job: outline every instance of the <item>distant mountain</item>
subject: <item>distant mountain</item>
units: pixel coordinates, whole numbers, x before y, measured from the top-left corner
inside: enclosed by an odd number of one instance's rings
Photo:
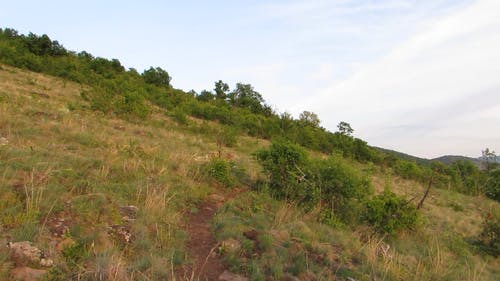
[[[432,161],[438,161],[448,165],[460,160],[470,161],[477,165],[479,167],[481,167],[482,160],[478,158],[473,158],[464,156],[454,155],[447,155],[439,157],[429,160]]]
[[[431,161],[431,160],[423,158],[418,157],[400,152],[388,149],[377,147],[373,147],[385,153],[394,155],[395,156],[398,158],[406,160],[413,161],[420,164],[425,165],[430,165]]]
[[[496,156],[496,159],[492,162],[500,163],[500,155],[498,156]],[[478,160],[483,161],[487,161],[487,159],[483,157],[479,157]]]
[[[460,160],[469,161],[473,162],[477,167],[481,168],[483,167],[482,163],[487,161],[482,157],[475,158],[457,155],[447,155],[431,159],[422,158],[411,155],[404,153],[388,149],[378,147],[374,147],[377,149],[388,154],[391,154],[401,159],[413,161],[420,164],[425,165],[430,165],[430,163],[436,161],[441,162],[447,165],[449,165],[455,162]],[[496,162],[500,164],[500,156],[496,156]]]

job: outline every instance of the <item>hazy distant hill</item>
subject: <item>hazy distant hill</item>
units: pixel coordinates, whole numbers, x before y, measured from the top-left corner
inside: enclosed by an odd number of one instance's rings
[[[473,158],[464,156],[454,155],[446,155],[444,156],[438,157],[430,160],[433,161],[437,161],[441,162],[445,164],[451,164],[457,161],[462,160],[470,161],[477,165],[479,167],[481,166],[482,160],[481,160],[478,158]]]
[[[417,163],[424,165],[428,165],[434,161],[438,161],[448,165],[460,160],[464,160],[472,162],[481,168],[482,167],[481,163],[485,161],[485,159],[481,157],[475,158],[457,155],[447,155],[431,159],[422,158],[392,150],[378,147],[375,148],[386,153],[394,155],[399,158],[407,160],[414,161]],[[496,162],[500,164],[500,156],[496,156]]]
[[[418,157],[404,153],[388,149],[378,147],[374,147],[377,149],[388,154],[391,154],[399,158],[407,160],[414,161],[417,163],[424,165],[430,165],[431,161],[431,160],[423,158]]]

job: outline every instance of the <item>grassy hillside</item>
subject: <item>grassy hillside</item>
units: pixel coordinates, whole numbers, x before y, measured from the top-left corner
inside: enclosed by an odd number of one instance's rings
[[[219,123],[190,117],[180,120],[167,111],[148,102],[149,118],[142,120],[127,120],[91,110],[91,104],[80,95],[90,87],[62,79],[1,65],[0,70],[0,169],[0,222],[3,242],[30,241],[54,261],[54,266],[45,268],[32,262],[19,262],[6,247],[0,250],[0,280],[10,280],[14,269],[24,266],[46,270],[45,280],[205,280],[200,276],[185,271],[196,272],[196,259],[190,246],[191,233],[200,227],[190,225],[192,219],[204,212],[203,202],[215,194],[222,197],[220,208],[211,221],[213,234],[219,243],[213,246],[224,267],[255,280],[345,280],[352,278],[358,280],[498,280],[500,260],[483,252],[474,244],[483,229],[483,218],[500,216],[498,203],[482,196],[469,196],[445,189],[433,189],[420,212],[421,216],[417,226],[390,236],[378,234],[366,225],[325,224],[318,221],[319,209],[313,208],[305,209],[292,202],[271,197],[260,182],[267,178],[252,153],[269,146],[269,141],[231,132]],[[425,191],[425,184],[397,177],[390,169],[341,157],[337,162],[356,170],[362,176],[369,178],[377,193],[389,188],[397,194],[417,202]],[[321,159],[327,156],[319,152],[307,151],[310,159]],[[224,172],[225,163],[229,163],[229,174]]]

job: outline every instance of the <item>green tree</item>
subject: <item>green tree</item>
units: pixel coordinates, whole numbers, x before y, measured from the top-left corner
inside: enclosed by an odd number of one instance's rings
[[[480,183],[481,179],[481,173],[477,166],[473,162],[465,160],[458,160],[451,164],[451,168],[457,173],[462,186],[460,191],[469,194],[479,194],[481,187]]]
[[[215,95],[210,91],[204,90],[202,90],[199,95],[196,96],[196,97],[198,100],[206,102],[211,101],[215,99]]]
[[[488,175],[484,188],[485,195],[490,198],[499,202],[500,202],[500,170],[496,169],[498,170],[491,171]]]
[[[142,74],[142,76],[145,82],[149,84],[155,85],[161,87],[170,87],[171,78],[168,73],[168,72],[158,67],[155,68],[151,67],[149,69],[145,70]]]
[[[352,135],[354,131],[348,122],[341,121],[338,125],[337,127],[340,134],[348,136],[352,136]]]
[[[320,118],[319,120],[318,115],[313,112],[307,111],[303,111],[299,116],[299,121],[306,125],[308,125],[315,128],[319,127],[320,123]]]
[[[264,100],[261,94],[255,91],[253,87],[249,84],[237,83],[235,88],[229,95],[229,100],[232,105],[238,107],[250,109],[249,110],[254,113],[263,113],[264,109],[263,104]]]
[[[494,169],[498,166],[497,159],[497,157],[495,151],[491,150],[488,148],[486,148],[486,149],[482,151],[482,157],[481,157],[484,162],[484,166],[487,172],[488,172]]]
[[[226,100],[229,90],[229,86],[221,80],[220,80],[216,82],[215,81],[215,86],[214,90],[215,92],[215,96],[217,100]]]

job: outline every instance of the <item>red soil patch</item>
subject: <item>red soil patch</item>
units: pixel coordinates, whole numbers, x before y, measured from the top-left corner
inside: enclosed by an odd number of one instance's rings
[[[191,213],[186,214],[186,224],[185,229],[188,234],[188,240],[186,245],[192,264],[185,265],[177,271],[177,276],[183,280],[192,280],[209,281],[218,280],[218,277],[223,273],[226,268],[223,264],[216,252],[218,244],[213,235],[210,227],[212,218],[222,203],[222,202],[209,196],[203,202],[198,205],[198,211],[195,213]]]

